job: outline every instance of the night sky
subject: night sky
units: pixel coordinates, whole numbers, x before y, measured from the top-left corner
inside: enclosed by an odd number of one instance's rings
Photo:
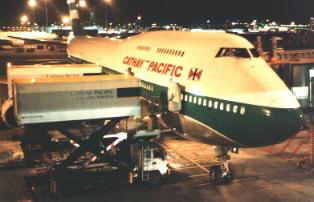
[[[227,20],[237,20],[249,22],[253,20],[264,20],[268,19],[272,21],[276,21],[282,23],[289,23],[293,21],[304,24],[309,22],[310,17],[314,17],[314,0],[112,0],[112,4],[108,8],[108,18],[110,22],[117,23],[122,23],[134,21],[137,15],[141,13],[144,24],[149,25],[152,23],[165,24],[176,23],[185,26],[189,26],[209,20],[214,23],[219,22],[224,22]],[[27,0],[0,0],[1,5],[0,16],[0,26],[17,25],[21,16],[27,13],[31,18],[32,10],[29,8]],[[63,15],[67,14],[67,9],[66,0],[48,0],[49,16],[49,23],[53,23],[58,20],[57,16]],[[96,7],[96,15],[103,23],[105,16],[104,11],[105,6],[103,0],[86,0],[90,6]],[[39,3],[35,11],[36,22],[40,25],[45,25],[45,8],[44,3]],[[85,11],[84,16],[88,16],[87,11]],[[42,2],[45,0],[36,0]]]

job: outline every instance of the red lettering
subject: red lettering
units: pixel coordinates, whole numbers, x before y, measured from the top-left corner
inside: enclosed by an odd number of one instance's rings
[[[173,65],[169,64],[166,69],[167,70],[164,70],[163,74],[167,74],[168,72],[168,71],[172,70],[169,68],[173,67]]]
[[[172,67],[171,76],[173,76],[173,73],[176,68],[176,65],[175,65]]]
[[[166,74],[166,69],[168,68],[169,64],[166,64],[166,65],[163,70],[162,74]]]
[[[172,64],[162,63],[155,62],[151,61],[148,66],[147,71],[155,72],[158,73],[171,76],[179,77],[182,75],[183,67],[181,66],[177,66]],[[135,62],[137,62],[138,66],[141,66],[143,63],[141,59]]]
[[[141,67],[145,60],[140,59],[137,67],[140,68],[141,68]]]
[[[151,61],[147,70],[148,72],[152,67],[153,69],[153,67],[155,63],[155,62],[152,61],[152,63]]]
[[[136,58],[132,58],[132,61],[131,66],[136,67],[137,63],[138,60]]]
[[[164,63],[160,63],[158,67],[158,68],[157,72],[160,73],[164,70],[160,70],[160,67],[163,67],[164,69]]]
[[[130,57],[126,56],[123,61],[123,64],[128,64],[129,60],[129,58]]]
[[[154,67],[153,67],[152,71],[157,72],[158,67],[158,63],[159,62],[155,63]]]
[[[183,69],[183,67],[181,66],[177,66],[176,70],[175,71],[175,75],[176,77],[180,77],[182,75],[179,71],[178,73],[178,70],[182,71]]]

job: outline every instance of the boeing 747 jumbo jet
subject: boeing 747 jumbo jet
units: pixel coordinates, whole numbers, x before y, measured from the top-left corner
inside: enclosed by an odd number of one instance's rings
[[[270,145],[284,141],[300,131],[303,124],[302,112],[299,104],[294,96],[281,80],[260,56],[252,44],[242,37],[226,33],[202,33],[183,31],[158,31],[140,34],[127,39],[121,40],[85,36],[81,27],[75,0],[70,0],[69,4],[74,36],[68,42],[68,54],[70,59],[77,62],[95,63],[101,65],[107,74],[116,74],[131,73],[141,80],[141,97],[145,100],[153,103],[159,107],[163,121],[170,127],[174,128],[186,137],[211,144],[216,146],[216,151],[221,162],[221,166],[215,166],[210,169],[210,179],[217,183],[227,183],[231,181],[233,174],[229,168],[228,163],[230,158],[228,151],[235,152],[239,148],[258,147]]]

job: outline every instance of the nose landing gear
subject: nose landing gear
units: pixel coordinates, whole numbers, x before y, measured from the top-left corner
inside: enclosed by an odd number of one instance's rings
[[[230,156],[228,155],[228,151],[231,151],[235,153],[239,152],[236,150],[238,149],[235,150],[220,146],[215,146],[215,151],[217,154],[216,158],[219,160],[221,165],[216,165],[211,167],[210,169],[209,176],[211,181],[215,184],[229,184],[233,181],[234,177],[234,172],[231,168],[230,170],[229,164]]]

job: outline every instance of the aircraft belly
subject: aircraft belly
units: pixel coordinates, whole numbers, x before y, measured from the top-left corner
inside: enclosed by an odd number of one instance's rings
[[[208,126],[205,125],[200,122],[189,117],[181,114],[169,112],[168,113],[161,116],[163,120],[169,127],[174,128],[185,137],[185,138],[203,142],[213,145],[218,145],[234,147],[242,147],[244,146],[226,137]]]

